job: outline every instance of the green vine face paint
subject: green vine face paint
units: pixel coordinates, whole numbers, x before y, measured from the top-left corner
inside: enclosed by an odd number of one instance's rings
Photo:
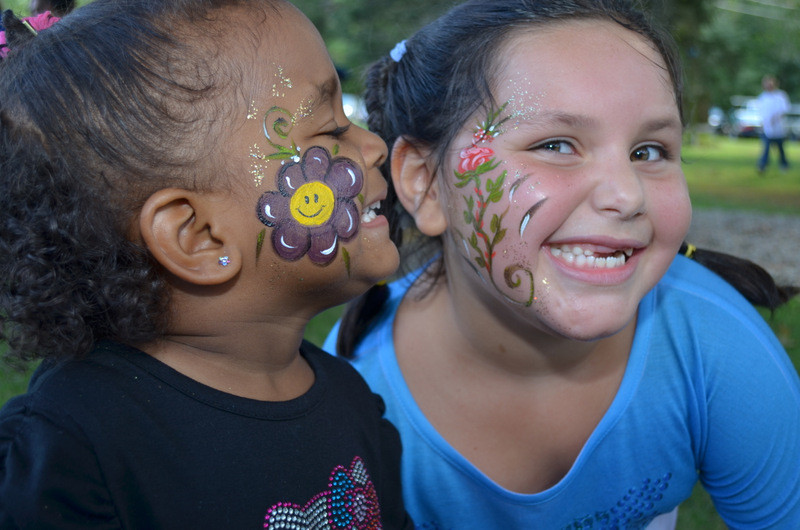
[[[496,106],[486,108],[470,119],[454,141],[455,150],[446,158],[447,178],[441,178],[449,225],[446,252],[448,270],[469,262],[454,289],[486,291],[482,299],[490,299],[558,334],[586,341],[619,331],[634,318],[639,302],[672,263],[689,225],[690,207],[680,162],[682,127],[674,93],[659,54],[637,35],[614,24],[593,21],[564,24],[544,33],[517,32],[498,52],[505,58],[494,79]]]
[[[240,281],[253,281],[254,289],[287,296],[318,309],[346,301],[396,271],[399,253],[389,237],[387,220],[376,211],[387,192],[387,183],[378,169],[388,153],[385,145],[373,134],[350,124],[344,112],[338,75],[318,32],[300,12],[286,3],[278,26],[258,25],[256,48],[249,46],[230,51],[242,65],[248,65],[230,98],[239,106],[218,145],[227,166],[219,169],[231,177],[231,190],[219,194],[219,207],[226,210],[224,219],[233,230],[238,253],[231,262],[242,267]]]
[[[493,285],[497,286],[494,272],[498,246],[506,236],[505,216],[508,212],[508,207],[497,213],[487,214],[490,204],[500,203],[506,195],[510,199],[526,177],[519,178],[506,190],[507,169],[498,169],[501,164],[490,145],[493,140],[502,133],[502,127],[511,116],[502,116],[508,104],[504,104],[498,111],[490,110],[486,119],[477,126],[472,138],[471,146],[460,152],[458,167],[454,172],[455,187],[467,191],[463,197],[466,207],[463,213],[468,235],[461,234],[466,253],[472,258],[473,265],[479,274],[484,271]],[[506,264],[503,270],[503,279],[507,287],[518,292],[513,296],[498,290],[511,300],[526,306],[534,302],[534,285],[532,272],[522,263]],[[528,215],[527,224],[535,208]]]
[[[260,186],[269,161],[279,161],[280,165],[276,179],[277,191],[266,191],[260,198],[256,209],[259,220],[272,230],[271,240],[273,248],[279,257],[289,261],[295,261],[307,256],[314,264],[327,265],[337,258],[340,242],[352,239],[358,232],[360,213],[353,199],[359,196],[363,186],[363,173],[354,161],[341,157],[332,158],[329,150],[320,146],[312,147],[301,156],[301,149],[290,136],[297,121],[294,114],[282,107],[274,106],[263,115],[262,128],[269,151],[265,154],[257,143],[250,151],[250,157],[254,159],[254,173]],[[304,113],[303,118],[312,118],[313,99],[307,98],[301,103]],[[283,88],[292,88],[291,81],[283,78],[283,68],[278,68]],[[348,272],[350,267],[349,253],[342,248],[343,259]],[[264,236],[260,233],[256,255],[261,255]],[[333,145],[334,153],[338,152],[338,144]],[[277,85],[273,85],[273,96],[275,96]]]

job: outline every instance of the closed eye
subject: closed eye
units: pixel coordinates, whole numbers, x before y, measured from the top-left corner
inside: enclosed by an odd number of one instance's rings
[[[334,139],[338,139],[346,133],[349,129],[351,125],[349,123],[345,126],[338,126],[331,131],[324,133],[325,134],[334,138]]]

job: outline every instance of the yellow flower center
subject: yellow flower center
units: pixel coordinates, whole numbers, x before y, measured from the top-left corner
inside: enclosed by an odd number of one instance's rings
[[[290,201],[290,206],[292,215],[297,222],[305,226],[318,226],[323,224],[329,220],[333,212],[335,201],[333,191],[325,184],[319,181],[312,181],[303,185],[295,192]]]

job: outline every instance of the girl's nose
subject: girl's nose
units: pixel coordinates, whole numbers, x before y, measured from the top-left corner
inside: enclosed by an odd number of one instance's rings
[[[377,135],[365,129],[358,127],[358,134],[361,135],[360,142],[362,155],[367,168],[380,167],[386,161],[388,154],[388,149],[384,141]]]
[[[646,205],[645,194],[641,175],[638,174],[634,165],[628,158],[618,163],[603,164],[596,169],[601,173],[597,176],[598,182],[592,194],[593,204],[597,210],[624,220],[633,218],[646,212]]]

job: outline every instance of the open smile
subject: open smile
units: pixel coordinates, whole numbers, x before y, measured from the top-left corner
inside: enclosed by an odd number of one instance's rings
[[[598,252],[575,245],[561,245],[550,249],[551,254],[556,258],[565,262],[570,265],[578,268],[595,269],[612,269],[622,267],[633,254],[634,248],[628,248],[608,253]]]
[[[361,218],[361,222],[366,224],[374,220],[378,215],[377,211],[380,207],[381,204],[380,201],[376,201],[368,206],[364,209]]]

